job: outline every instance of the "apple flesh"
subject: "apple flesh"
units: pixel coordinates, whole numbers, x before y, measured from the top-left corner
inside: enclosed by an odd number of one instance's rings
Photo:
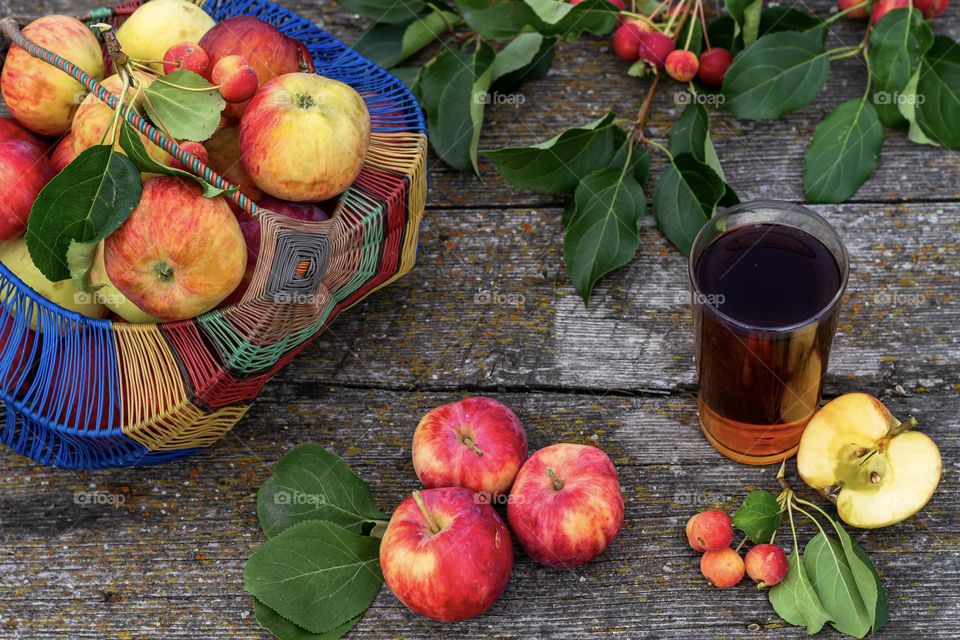
[[[198,184],[174,177],[159,177],[145,181],[140,202],[129,218],[104,244],[104,261],[108,278],[120,292],[138,308],[153,317],[166,321],[193,318],[214,308],[234,290],[242,279],[246,266],[247,252],[242,233],[230,208],[222,197],[204,198]]]
[[[248,16],[237,16],[224,20],[211,29],[199,43],[209,56],[208,80],[212,80],[210,73],[222,58],[237,54],[248,60],[256,75],[258,87],[279,76],[300,71],[313,71],[313,66],[305,46],[298,41],[286,36],[267,22]],[[228,105],[224,112],[228,117],[239,118],[244,112],[246,102]]]
[[[836,502],[838,514],[849,525],[861,528],[879,528],[905,520],[923,508],[932,496],[939,482],[942,466],[941,456],[935,442],[923,433],[907,430],[913,425],[900,423],[879,400],[866,394],[852,393],[837,397],[819,410],[806,426],[799,445],[797,464],[799,475],[809,485]]]
[[[146,62],[158,73],[162,73],[164,56],[170,48],[179,43],[185,42],[196,43],[215,25],[214,20],[197,5],[187,0],[150,0],[135,10],[116,31],[116,36],[124,51],[129,57]]]
[[[77,289],[72,280],[65,280],[51,283],[35,266],[29,254],[25,239],[21,237],[4,243],[0,243],[0,262],[10,270],[15,276],[41,296],[65,309],[94,318],[104,318],[107,314],[107,309],[95,301],[91,295],[82,293]],[[40,310],[35,308],[30,319],[30,330],[37,330]],[[5,297],[10,293],[4,290],[0,292]]]
[[[370,118],[365,103],[359,94],[346,84],[309,73],[292,73],[273,79],[261,87],[249,103],[241,121],[240,132],[241,159],[247,172],[260,189],[273,196],[294,201],[321,201],[340,194],[350,186],[360,172],[370,139]]]
[[[393,513],[380,545],[380,564],[386,584],[402,603],[416,613],[441,622],[456,622],[474,617],[488,610],[500,596],[508,583],[513,564],[513,549],[508,529],[494,509],[469,490],[455,487],[426,490],[406,499]]]
[[[616,471],[611,461],[603,451],[595,447],[571,444],[556,444],[537,451],[522,467],[514,483],[508,503],[508,520],[521,545],[530,557],[542,564],[556,568],[569,568],[586,564],[602,553],[616,537],[623,524],[624,504]]]
[[[68,131],[81,97],[86,93],[86,89],[69,75],[55,66],[36,58],[17,46],[11,46],[4,61],[0,85],[4,101],[11,113],[22,125],[41,135],[61,135]],[[22,33],[35,43],[70,61],[97,80],[103,79],[104,61],[100,44],[89,28],[75,18],[62,15],[50,15],[35,20],[22,29]]]
[[[425,488],[460,486],[489,497],[507,493],[527,456],[527,440],[525,431],[519,419],[508,407],[490,398],[472,397],[453,403],[440,406],[427,413],[416,428],[413,440],[412,453],[414,470]]]
[[[31,208],[39,193],[55,174],[52,164],[42,149],[29,142],[13,139],[0,140],[0,200],[0,241],[10,240],[23,234],[26,230]]]

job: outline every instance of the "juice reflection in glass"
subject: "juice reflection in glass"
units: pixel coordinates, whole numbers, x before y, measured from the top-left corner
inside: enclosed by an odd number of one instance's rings
[[[819,405],[821,388],[848,274],[848,255],[837,233],[820,215],[798,205],[774,201],[755,201],[738,205],[709,220],[696,237],[689,257],[699,386],[699,412],[702,430],[713,446],[727,457],[743,463],[764,464],[780,461],[794,454],[805,425]]]

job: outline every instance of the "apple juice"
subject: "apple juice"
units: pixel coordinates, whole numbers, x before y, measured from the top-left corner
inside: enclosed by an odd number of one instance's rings
[[[694,315],[698,353],[699,409],[702,428],[709,441],[722,453],[739,462],[765,464],[793,456],[805,425],[817,408],[839,309],[838,299],[847,275],[832,251],[812,233],[788,224],[761,222],[732,227],[713,238],[691,264],[691,276],[695,284]]]

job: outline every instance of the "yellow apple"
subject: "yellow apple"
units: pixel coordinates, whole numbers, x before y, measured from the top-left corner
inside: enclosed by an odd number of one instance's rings
[[[878,399],[863,393],[851,393],[836,398],[819,410],[808,423],[800,441],[797,457],[798,472],[806,483],[823,494],[835,500],[839,516],[849,525],[861,528],[879,528],[902,521],[921,510],[930,499],[939,483],[942,465],[940,453],[934,441],[923,433],[909,430],[913,423],[900,423]]]
[[[86,93],[86,89],[69,75],[55,66],[36,58],[17,46],[11,46],[4,61],[0,86],[4,100],[11,113],[19,122],[33,131],[45,135],[61,135],[70,130],[71,122],[80,100]],[[104,60],[100,44],[89,28],[75,18],[62,15],[50,15],[35,20],[22,29],[23,34],[37,44],[69,60],[99,81],[104,76]]]
[[[179,43],[186,42],[198,43],[203,35],[215,25],[214,20],[197,5],[186,0],[151,0],[134,11],[115,33],[124,52],[134,59],[146,61],[159,73],[163,73],[163,59],[168,49]]]
[[[63,308],[94,318],[104,318],[107,314],[106,308],[94,300],[92,295],[81,293],[71,280],[52,282],[48,280],[33,263],[26,245],[25,239],[21,237],[0,244],[0,261],[16,276],[40,295]],[[37,326],[38,310],[34,310],[30,322],[31,329],[36,330]],[[1,291],[1,295],[8,296],[8,291]]]
[[[101,242],[97,250],[94,262],[89,275],[91,288],[95,291],[94,295],[96,300],[118,316],[131,323],[138,324],[156,324],[160,321],[137,307],[113,285],[106,272],[103,255],[103,243]]]

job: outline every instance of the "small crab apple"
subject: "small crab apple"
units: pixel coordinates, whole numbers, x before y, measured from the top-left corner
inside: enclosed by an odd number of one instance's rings
[[[731,519],[727,513],[717,510],[708,510],[695,515],[690,518],[686,526],[686,533],[688,541],[692,548],[698,552],[721,550],[731,544],[734,536]]]
[[[726,49],[719,47],[713,47],[700,54],[699,63],[699,70],[698,75],[701,81],[712,86],[720,86],[727,70],[732,62],[733,58],[732,54]]]
[[[196,43],[188,42],[181,42],[174,45],[167,50],[163,59],[163,69],[165,74],[169,74],[179,69],[185,69],[201,75],[205,75],[209,62],[209,58],[205,51]]]
[[[913,4],[914,8],[918,9],[927,20],[931,20],[944,12],[948,5],[949,0],[914,0]]]
[[[702,574],[715,586],[722,589],[729,588],[738,585],[744,576],[745,570],[744,561],[734,548],[727,547],[721,550],[713,551],[708,551],[701,557],[700,566]]]
[[[613,36],[613,47],[617,56],[626,61],[631,62],[635,61],[639,58],[639,54],[638,50],[640,38],[640,34],[651,29],[646,24],[637,20],[629,20],[616,29]]]
[[[868,5],[864,3],[864,0],[838,0],[838,7],[840,11],[845,11],[858,5],[863,5],[858,8],[846,14],[848,18],[857,19],[867,18],[868,14]]]
[[[178,144],[181,149],[195,156],[199,157],[204,164],[209,164],[209,157],[206,149],[201,143],[193,141],[185,141]],[[177,169],[189,171],[189,168],[185,165],[174,155],[170,167]]]
[[[773,544],[760,544],[751,548],[745,556],[745,567],[747,575],[761,588],[774,586],[784,580],[787,574],[789,565],[785,554],[781,548]]]
[[[665,68],[668,74],[677,81],[685,83],[690,81],[696,76],[699,69],[699,63],[697,57],[693,52],[686,50],[673,50],[667,56],[665,62]]]
[[[667,57],[671,52],[675,50],[675,45],[674,40],[664,34],[657,31],[652,31],[648,32],[641,32],[639,39],[638,52],[639,58],[659,68],[663,68]]]
[[[910,0],[877,0],[873,6],[871,14],[871,24],[875,24],[880,21],[880,19],[890,11],[900,8],[906,8],[910,6]]]
[[[250,99],[258,89],[259,81],[255,71],[244,56],[236,55],[230,55],[220,59],[213,68],[211,77],[214,84],[218,85],[218,89],[222,97],[229,103],[242,103]]]

